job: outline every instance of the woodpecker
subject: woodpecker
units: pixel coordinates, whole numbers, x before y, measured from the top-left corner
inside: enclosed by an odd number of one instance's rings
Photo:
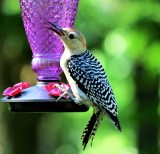
[[[68,94],[73,101],[78,104],[84,104],[88,106],[93,106],[93,114],[86,127],[83,132],[82,137],[83,150],[85,150],[87,144],[90,139],[91,141],[91,146],[95,134],[98,127],[104,116],[107,116],[118,130],[121,131],[120,123],[117,116],[118,112],[115,97],[106,75],[104,69],[100,63],[86,47],[86,41],[84,35],[79,31],[73,28],[62,28],[54,23],[50,22],[51,27],[46,27],[51,30],[62,40],[64,47],[64,52],[61,57],[60,61],[60,65],[64,73],[73,93],[73,95],[67,91],[64,91],[64,94]]]

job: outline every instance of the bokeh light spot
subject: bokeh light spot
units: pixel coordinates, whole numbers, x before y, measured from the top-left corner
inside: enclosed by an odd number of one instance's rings
[[[68,154],[75,154],[76,152],[76,151],[72,146],[68,145],[63,145],[59,147],[55,153],[56,154],[65,154],[63,153]]]
[[[109,34],[107,36],[104,42],[104,47],[106,52],[111,55],[116,57],[119,56],[123,55],[127,47],[127,43],[126,43],[125,39],[120,33],[116,32],[112,31],[114,32],[112,32]]]
[[[33,71],[31,67],[31,65],[24,65],[21,70],[20,77],[20,78],[22,82],[28,81],[32,84],[30,85],[35,85],[36,81],[36,78],[37,76]]]
[[[11,0],[7,0],[3,1],[3,3],[2,10],[4,14],[9,15],[13,15],[19,13],[20,11],[19,1]]]

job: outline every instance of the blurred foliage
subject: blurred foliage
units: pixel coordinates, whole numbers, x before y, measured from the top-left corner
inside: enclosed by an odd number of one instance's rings
[[[159,1],[153,0],[140,1],[136,0],[80,0],[75,27],[84,33],[86,37],[88,49],[97,57],[104,67],[115,94],[119,110],[119,118],[123,129],[122,133],[117,132],[107,119],[104,119],[96,134],[92,148],[88,145],[86,150],[82,151],[80,136],[92,113],[92,108],[86,113],[74,113],[30,114],[18,114],[8,113],[6,104],[0,103],[0,154],[33,154],[64,154],[93,154],[104,153],[115,154],[158,154],[160,147],[158,147],[160,140],[159,131],[160,126],[159,122],[160,110],[158,98],[158,83],[160,68],[160,5]],[[1,22],[0,27],[0,90],[1,94],[5,88],[14,84],[20,81],[30,81],[34,86],[36,76],[33,72],[30,65],[32,57],[31,51],[26,37],[21,18],[18,1],[8,0],[0,0],[0,18]]]

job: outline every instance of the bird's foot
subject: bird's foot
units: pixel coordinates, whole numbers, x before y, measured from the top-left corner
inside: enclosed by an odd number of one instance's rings
[[[88,97],[81,92],[79,91],[77,95],[75,96],[77,97],[74,96],[72,92],[68,91],[70,89],[66,89],[66,88],[63,84],[59,85],[61,84],[55,84],[55,86],[63,93],[57,98],[56,102],[58,102],[62,97],[66,97],[66,99],[70,98],[73,102],[79,105],[81,105],[85,103],[83,102],[88,102],[89,101]]]
[[[56,84],[54,85],[63,92],[57,99],[56,102],[58,102],[62,97],[66,96],[66,99],[70,98],[72,100],[77,104],[81,104],[81,102],[78,98],[74,97],[72,93],[65,89],[66,88],[62,86],[64,85]]]
[[[78,98],[74,97],[72,93],[67,91],[63,91],[63,93],[57,98],[56,102],[58,102],[62,97],[67,96],[67,98],[69,98],[77,104],[81,105],[82,104],[80,100]]]

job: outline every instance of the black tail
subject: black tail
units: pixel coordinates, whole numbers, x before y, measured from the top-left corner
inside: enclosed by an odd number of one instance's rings
[[[87,144],[90,138],[91,140],[91,144],[92,146],[92,142],[97,129],[99,125],[102,120],[103,116],[103,113],[100,111],[95,114],[94,112],[91,118],[83,132],[81,139],[82,139],[83,150],[85,150]]]

